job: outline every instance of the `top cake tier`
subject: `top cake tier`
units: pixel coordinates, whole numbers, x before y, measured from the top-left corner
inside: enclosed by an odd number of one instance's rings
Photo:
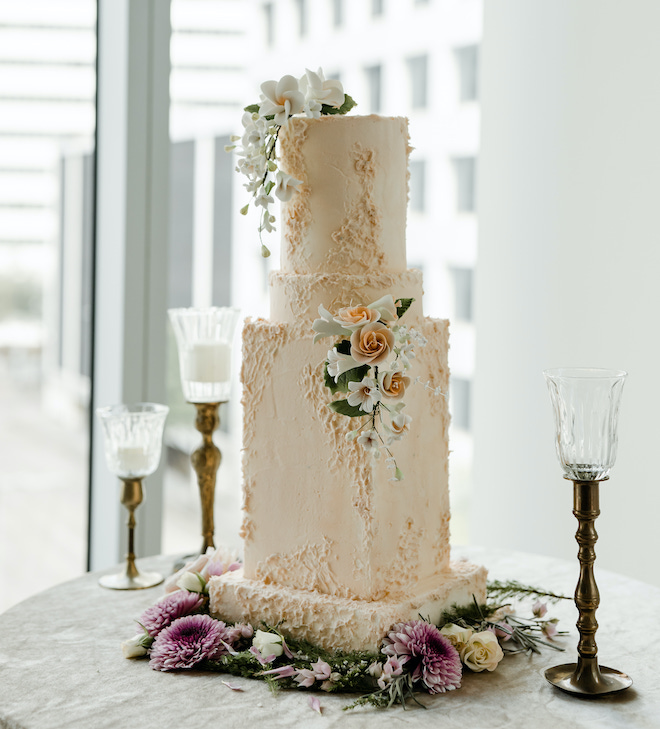
[[[408,158],[410,150],[407,119],[375,116],[331,116],[316,119],[292,117],[279,131],[280,168],[304,183],[282,207],[281,271],[291,273],[345,273],[402,272],[406,270],[405,228],[408,193]]]

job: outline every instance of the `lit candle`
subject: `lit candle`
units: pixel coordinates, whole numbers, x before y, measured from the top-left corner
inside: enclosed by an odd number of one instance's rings
[[[117,459],[118,469],[120,473],[135,474],[143,474],[149,469],[149,455],[144,447],[119,447],[117,450]]]
[[[182,374],[183,379],[192,382],[214,383],[225,382],[230,379],[231,365],[231,347],[227,342],[201,341],[193,344],[183,353]]]

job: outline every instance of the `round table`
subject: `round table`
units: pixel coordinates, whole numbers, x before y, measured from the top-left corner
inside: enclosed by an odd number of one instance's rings
[[[196,671],[165,673],[150,670],[146,661],[124,659],[119,644],[136,633],[135,619],[162,594],[162,586],[132,593],[101,589],[96,572],[57,586],[24,601],[0,616],[0,727],[8,729],[70,729],[202,727],[382,727],[442,727],[446,729],[528,729],[613,728],[630,729],[660,727],[660,683],[656,664],[660,589],[595,568],[602,601],[597,614],[600,625],[597,635],[600,663],[628,673],[634,679],[633,687],[617,695],[596,699],[579,699],[557,690],[546,682],[542,672],[551,665],[575,661],[577,640],[575,625],[577,612],[572,600],[549,606],[549,615],[560,618],[560,628],[571,633],[558,641],[565,653],[548,650],[537,656],[507,656],[494,673],[472,674],[466,671],[461,689],[436,696],[420,695],[428,710],[415,707],[380,710],[369,707],[346,712],[342,710],[351,697],[318,693],[323,714],[316,714],[308,704],[308,691],[284,690],[274,694],[260,681]],[[488,566],[491,578],[514,579],[571,595],[577,582],[578,564],[534,555],[477,548],[454,549],[454,554]],[[169,572],[175,558],[158,557],[138,561],[141,569]],[[235,692],[222,683],[223,679],[243,689]]]

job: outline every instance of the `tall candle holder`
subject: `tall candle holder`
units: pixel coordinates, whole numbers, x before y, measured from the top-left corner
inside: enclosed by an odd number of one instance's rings
[[[632,679],[624,673],[598,664],[595,635],[598,627],[595,614],[600,602],[600,597],[594,574],[595,546],[598,536],[595,529],[595,521],[599,514],[599,483],[609,478],[609,473],[616,459],[618,411],[626,373],[619,370],[576,368],[561,368],[543,371],[552,401],[555,417],[557,454],[566,478],[574,483],[574,514],[578,521],[576,536],[580,573],[575,594],[575,601],[579,615],[577,623],[579,635],[577,663],[559,665],[546,670],[545,677],[551,684],[569,693],[585,696],[601,696],[621,691],[632,685]]]
[[[152,403],[139,403],[134,405],[118,405],[98,409],[97,414],[103,426],[106,462],[109,471],[119,477],[122,482],[120,502],[128,511],[128,547],[124,569],[119,573],[101,577],[98,582],[105,588],[123,590],[144,589],[161,583],[164,577],[157,573],[140,573],[135,564],[134,534],[136,525],[135,511],[143,500],[142,479],[157,470],[161,455],[163,430],[169,407]]]
[[[214,546],[214,503],[217,472],[221,461],[221,453],[213,441],[213,433],[219,425],[219,406],[229,399],[231,380],[231,342],[239,316],[239,310],[231,307],[213,307],[206,309],[187,308],[173,309],[168,311],[177,342],[182,389],[186,400],[196,407],[195,427],[202,434],[202,444],[191,456],[191,461],[197,476],[201,506],[202,535],[203,539],[201,553]]]

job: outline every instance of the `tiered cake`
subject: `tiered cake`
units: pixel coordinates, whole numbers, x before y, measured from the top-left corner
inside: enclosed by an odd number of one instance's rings
[[[279,625],[284,632],[329,647],[376,650],[391,624],[421,616],[436,622],[445,607],[485,598],[485,569],[463,562],[449,562],[448,417],[446,398],[417,384],[406,390],[406,413],[413,417],[408,435],[392,447],[405,480],[394,482],[384,459],[376,460],[354,440],[345,438],[356,422],[334,412],[326,405],[335,398],[324,384],[323,369],[330,339],[314,344],[312,326],[320,304],[332,312],[349,305],[368,304],[386,294],[415,300],[404,319],[427,339],[408,373],[448,392],[448,322],[422,317],[422,273],[407,269],[405,239],[409,143],[405,118],[323,116],[319,119],[291,118],[280,132],[280,168],[303,183],[282,210],[281,270],[271,276],[271,320],[246,321],[243,343],[244,477],[244,569],[210,580],[211,612],[230,620]]]

